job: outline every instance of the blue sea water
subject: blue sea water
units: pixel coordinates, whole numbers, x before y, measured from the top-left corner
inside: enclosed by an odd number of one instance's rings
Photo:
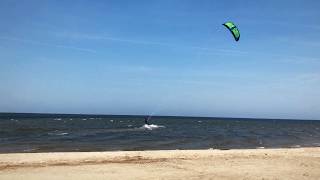
[[[106,151],[129,150],[153,150],[176,149],[233,149],[256,148],[311,147],[320,146],[320,121],[302,120],[251,119],[188,117],[175,117],[155,116],[151,118],[150,123],[154,125],[145,128],[144,123],[143,116],[88,115],[39,114],[7,114],[0,114],[0,153],[23,152],[50,152],[73,151]]]

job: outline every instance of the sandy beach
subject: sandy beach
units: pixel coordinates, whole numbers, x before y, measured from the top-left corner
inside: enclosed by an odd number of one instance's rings
[[[28,153],[6,154],[0,154],[0,179],[22,179],[26,180],[45,179],[143,179],[300,179],[320,179],[320,148],[296,148],[292,149],[262,149],[240,150],[171,150],[149,151],[129,151],[107,152],[77,152],[55,153]]]

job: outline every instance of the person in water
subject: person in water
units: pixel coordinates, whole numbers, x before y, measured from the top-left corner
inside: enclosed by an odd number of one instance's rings
[[[149,121],[150,117],[148,116],[144,118],[144,120],[146,125],[150,125]]]

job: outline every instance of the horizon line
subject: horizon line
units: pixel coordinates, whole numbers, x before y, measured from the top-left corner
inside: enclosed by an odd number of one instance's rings
[[[132,116],[143,117],[147,116],[156,117],[172,117],[191,118],[204,118],[215,119],[219,118],[226,119],[241,119],[258,120],[256,119],[265,120],[292,120],[297,121],[295,120],[306,121],[320,121],[320,119],[300,119],[292,118],[294,119],[284,118],[269,118],[249,117],[229,117],[209,116],[204,116],[180,115],[158,115],[138,114],[103,114],[83,113],[63,113],[37,112],[0,112],[0,117],[4,114],[12,114],[39,115],[60,115],[64,116],[65,115],[70,116],[68,115],[85,116]]]

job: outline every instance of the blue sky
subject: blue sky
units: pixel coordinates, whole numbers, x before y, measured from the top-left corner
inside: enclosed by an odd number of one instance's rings
[[[163,0],[116,1],[88,0],[71,1],[38,0],[21,1],[15,0],[1,0],[0,5],[0,112],[39,112],[72,113],[180,115],[204,116],[283,118],[320,119],[320,2],[316,1],[275,0],[267,1],[221,1],[205,0],[201,1]],[[241,37],[239,42],[235,42],[231,33],[220,24],[230,20],[235,22],[240,29]]]

